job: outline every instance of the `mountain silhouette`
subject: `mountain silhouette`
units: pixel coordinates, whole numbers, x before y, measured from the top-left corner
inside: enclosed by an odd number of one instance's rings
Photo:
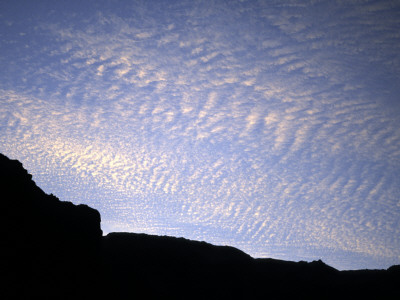
[[[77,205],[61,201],[55,195],[47,195],[32,181],[32,177],[19,162],[0,154],[1,228],[1,268],[2,278],[0,299],[189,299],[377,299],[398,299],[398,286],[400,282],[400,266],[393,266],[386,270],[339,271],[320,261],[306,262],[294,262],[271,259],[256,259],[233,247],[212,245],[207,243],[172,237],[130,233],[111,233],[103,237],[99,211],[84,205]]]

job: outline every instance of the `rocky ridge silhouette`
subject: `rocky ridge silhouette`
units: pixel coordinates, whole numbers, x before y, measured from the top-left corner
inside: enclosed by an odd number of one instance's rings
[[[0,154],[1,224],[1,247],[5,253],[0,258],[2,278],[0,299],[108,299],[292,299],[397,299],[400,280],[400,266],[393,266],[386,270],[339,271],[320,261],[309,262],[292,262],[273,259],[256,259],[233,247],[212,245],[207,243],[172,237],[130,233],[111,233],[103,237],[99,211],[84,205],[77,205],[61,201],[55,195],[47,195],[32,181],[32,177],[19,162]]]

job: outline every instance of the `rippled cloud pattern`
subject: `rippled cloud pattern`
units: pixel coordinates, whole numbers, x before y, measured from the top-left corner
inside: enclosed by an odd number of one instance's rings
[[[21,160],[39,186],[63,200],[87,204],[101,211],[103,232],[126,231],[178,236],[238,247],[256,257],[270,257],[296,261],[320,259],[339,269],[385,268],[400,261],[400,1],[266,1],[35,1],[4,1],[0,6],[0,151],[10,157]]]

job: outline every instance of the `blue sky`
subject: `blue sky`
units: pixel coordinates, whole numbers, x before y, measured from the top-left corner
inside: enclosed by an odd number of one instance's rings
[[[0,9],[0,151],[11,158],[20,159],[44,192],[56,194],[61,200],[87,204],[101,211],[103,232],[126,231],[177,236],[238,247],[255,257],[270,257],[294,261],[319,259],[339,269],[385,268],[400,261],[400,3],[395,1],[1,1]]]

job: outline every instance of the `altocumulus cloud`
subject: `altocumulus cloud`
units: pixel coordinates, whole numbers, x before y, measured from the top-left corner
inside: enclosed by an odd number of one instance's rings
[[[287,4],[273,1],[253,2],[211,3],[179,1],[175,3],[120,3],[125,9],[108,9],[97,3],[91,11],[69,8],[64,12],[45,8],[40,15],[24,19],[3,15],[4,27],[9,33],[3,38],[11,49],[1,63],[9,74],[3,73],[0,93],[1,151],[24,162],[40,186],[64,200],[87,203],[102,211],[104,231],[122,230],[174,235],[237,246],[255,256],[270,256],[295,260],[320,258],[338,268],[375,267],[398,263],[400,244],[399,165],[400,159],[399,106],[395,101],[399,79],[399,5],[392,1],[355,3],[293,1]]]

